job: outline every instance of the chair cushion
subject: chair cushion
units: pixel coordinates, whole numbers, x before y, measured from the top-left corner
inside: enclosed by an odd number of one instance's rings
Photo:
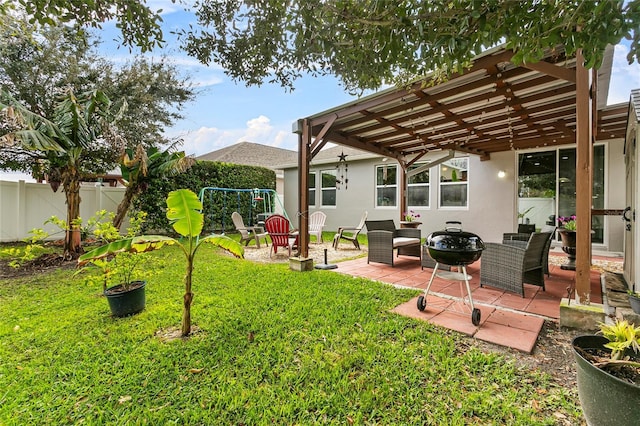
[[[403,247],[404,246],[419,245],[421,241],[420,240],[419,238],[400,237],[397,237],[393,238],[393,248]]]

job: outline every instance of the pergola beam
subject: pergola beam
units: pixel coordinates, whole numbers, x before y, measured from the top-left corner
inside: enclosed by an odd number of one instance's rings
[[[575,70],[558,66],[544,61],[540,61],[535,63],[524,63],[522,66],[531,70],[538,71],[551,76],[576,84],[576,77]]]

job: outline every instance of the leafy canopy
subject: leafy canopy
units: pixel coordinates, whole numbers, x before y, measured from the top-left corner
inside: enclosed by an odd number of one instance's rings
[[[32,18],[30,22],[55,26],[59,24],[76,22],[87,27],[102,28],[102,23],[112,20],[116,20],[116,26],[121,32],[121,43],[130,48],[137,46],[144,52],[149,51],[164,44],[163,33],[161,27],[162,20],[161,15],[162,9],[154,11],[142,1],[136,0],[86,1],[51,0],[19,0],[12,5],[24,11]],[[0,4],[0,12],[6,13],[11,4]]]
[[[0,90],[18,101],[34,114],[33,118],[43,117],[53,119],[60,95],[71,89],[76,93],[89,92],[99,88],[119,109],[126,105],[126,112],[120,116],[117,122],[111,122],[113,133],[109,135],[113,140],[116,136],[122,145],[131,148],[142,145],[147,149],[168,145],[172,142],[164,135],[164,129],[183,117],[182,111],[185,103],[194,99],[195,92],[187,78],[180,77],[176,66],[165,58],[155,59],[136,57],[127,63],[120,65],[98,55],[96,50],[97,40],[66,26],[42,26],[29,24],[22,16],[5,16],[0,26]],[[30,173],[35,177],[41,177],[45,173],[49,174],[47,158],[41,151],[26,150],[17,145],[0,147],[0,169],[17,170]],[[86,170],[87,174],[103,173],[118,166],[120,149],[107,152],[99,144],[86,152],[91,157]],[[14,129],[1,127],[0,135]],[[11,123],[5,122],[1,125],[7,126]]]
[[[199,26],[181,32],[185,50],[203,63],[218,62],[234,80],[243,80],[248,85],[258,85],[266,81],[275,82],[292,89],[294,80],[307,70],[313,75],[336,74],[349,89],[375,89],[386,83],[404,83],[438,69],[441,73],[460,72],[474,56],[487,48],[504,42],[515,51],[514,62],[534,62],[541,59],[544,51],[563,44],[569,56],[582,48],[587,67],[599,67],[607,44],[617,44],[623,37],[631,40],[630,62],[638,57],[640,17],[640,0],[623,1],[619,0],[528,0],[516,1],[494,0],[415,0],[393,1],[367,0],[331,0],[320,2],[301,0],[270,0],[258,1],[219,0],[197,2],[195,8]]]
[[[328,0],[319,2],[304,0],[196,0],[191,7],[198,22],[177,30],[185,51],[205,64],[216,62],[235,80],[242,80],[248,85],[259,85],[268,80],[292,90],[294,81],[305,72],[315,75],[335,74],[351,90],[375,89],[386,83],[403,83],[437,70],[444,78],[448,73],[462,71],[472,58],[486,48],[503,42],[515,51],[514,62],[536,62],[544,51],[563,44],[570,55],[583,48],[587,67],[599,67],[607,44],[617,44],[624,38],[630,40],[629,61],[637,60],[640,22],[640,0],[398,0]],[[143,53],[165,44],[161,27],[161,10],[153,11],[143,2],[132,0],[115,0],[100,2],[69,2],[65,0],[18,0],[19,7],[41,24],[78,22],[87,27],[100,28],[104,21],[115,20],[122,36],[121,43],[130,48],[137,45]],[[11,4],[0,2],[0,14],[7,15]],[[187,2],[171,0],[183,4]]]

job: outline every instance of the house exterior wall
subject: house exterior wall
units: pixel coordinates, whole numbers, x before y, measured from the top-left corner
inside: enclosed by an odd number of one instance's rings
[[[439,183],[437,178],[437,167],[431,169],[430,208],[413,208],[415,212],[420,214],[422,236],[425,237],[434,231],[443,229],[447,220],[460,220],[465,230],[476,233],[487,241],[501,241],[503,232],[512,232],[517,227],[515,198],[516,192],[514,176],[515,163],[513,152],[493,154],[491,160],[482,162],[477,156],[470,156],[468,177],[469,187],[468,208],[438,208]],[[339,189],[336,194],[336,207],[320,207],[319,178],[317,178],[316,205],[310,208],[310,213],[317,210],[323,211],[327,216],[325,229],[335,231],[340,226],[356,226],[364,211],[368,211],[368,218],[372,220],[393,218],[399,226],[401,212],[399,207],[375,207],[375,166],[387,164],[398,164],[391,160],[384,162],[379,158],[348,162],[348,189]],[[285,208],[297,227],[298,177],[297,169],[291,168],[285,170]],[[310,168],[311,172],[335,169],[335,163],[316,165],[312,164]],[[499,178],[497,173],[501,170],[506,172],[505,178]],[[491,212],[488,216],[480,215],[479,212]]]
[[[470,155],[468,177],[469,187],[467,208],[447,208],[438,206],[440,186],[437,178],[438,167],[431,168],[429,208],[411,208],[420,215],[422,238],[445,227],[446,221],[455,220],[462,222],[463,229],[477,234],[486,242],[501,242],[503,232],[516,232],[518,224],[517,163],[519,151],[492,153],[490,161],[481,161],[478,156]],[[316,180],[316,205],[310,207],[309,213],[319,210],[327,215],[325,230],[334,232],[340,226],[356,226],[364,211],[368,211],[368,218],[372,220],[393,218],[398,226],[402,215],[399,207],[375,207],[375,166],[398,163],[390,159],[385,164],[381,156],[357,161],[348,161],[348,189],[337,189],[335,207],[324,207],[320,205],[320,178],[318,173]],[[607,197],[605,209],[623,209],[625,193],[623,181],[625,177],[623,149],[624,141],[607,144]],[[286,168],[285,172],[284,205],[293,223],[298,227],[298,174],[296,168]],[[604,244],[594,244],[594,250],[623,252],[623,225],[619,216],[609,216],[605,218],[607,230]],[[335,170],[336,163],[317,164],[312,163],[309,171]],[[538,228],[545,224],[546,218],[532,218]],[[498,171],[506,172],[503,178],[498,177]]]
[[[625,202],[625,182],[626,176],[624,154],[624,139],[613,142],[607,143],[607,161],[606,165],[607,169],[605,180],[607,198],[605,204],[605,209],[624,209],[626,205]],[[603,250],[613,252],[618,252],[622,253],[624,250],[624,224],[621,217],[616,215],[605,216],[605,229],[607,229],[605,236]],[[598,249],[598,245],[594,245],[594,250]]]
[[[638,149],[637,144],[640,139],[640,128],[638,117],[640,114],[634,101],[635,93],[632,93],[632,98],[627,125],[625,154],[625,172],[626,192],[624,201],[626,206],[632,210],[626,214],[630,222],[623,222],[624,229],[624,253],[625,255],[623,273],[626,281],[630,288],[637,292],[640,291],[640,266],[637,261],[640,250],[640,228],[638,225],[638,216],[640,212],[640,198],[637,193],[640,186],[640,173],[638,173],[638,166],[640,163],[640,149]]]

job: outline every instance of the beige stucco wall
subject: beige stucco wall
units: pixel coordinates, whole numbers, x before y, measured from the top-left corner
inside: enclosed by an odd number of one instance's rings
[[[479,234],[485,241],[500,241],[503,232],[512,232],[516,226],[515,184],[514,175],[515,162],[513,152],[493,154],[491,160],[482,162],[477,156],[469,156],[469,208],[438,208],[438,194],[439,188],[436,176],[437,170],[432,171],[430,198],[430,208],[413,209],[421,215],[421,229],[423,237],[434,231],[443,229],[447,220],[460,220],[464,229]],[[336,230],[339,226],[356,225],[365,210],[369,219],[393,219],[399,224],[401,211],[399,207],[375,207],[375,166],[385,164],[380,158],[349,162],[348,167],[349,188],[337,190],[337,207],[320,207],[318,190],[316,206],[310,208],[310,213],[319,209],[327,214],[325,230]],[[298,196],[297,169],[286,169],[285,174],[285,207],[289,215],[297,225]],[[335,162],[324,165],[311,165],[311,170],[335,169]],[[501,170],[506,172],[505,178],[500,179],[497,173]],[[390,159],[386,164],[395,164]],[[487,215],[478,213],[487,211]]]
[[[443,229],[447,220],[462,221],[463,229],[477,234],[486,241],[500,242],[504,232],[514,232],[517,228],[517,151],[493,153],[490,160],[482,162],[478,156],[469,155],[469,199],[468,208],[438,208],[439,185],[436,178],[437,168],[431,172],[430,208],[415,209],[423,223],[420,228],[424,237],[437,230]],[[399,207],[375,207],[375,166],[384,164],[382,157],[372,159],[348,161],[349,188],[337,190],[337,207],[321,207],[319,190],[316,191],[316,206],[310,208],[310,213],[319,209],[327,214],[325,230],[335,231],[339,226],[356,225],[365,209],[370,219],[394,219],[398,225],[401,213]],[[623,140],[608,144],[607,151],[607,197],[605,209],[624,209],[624,174]],[[291,219],[298,227],[298,192],[297,169],[291,168],[285,170],[284,205]],[[610,216],[606,218],[607,234],[604,245],[594,244],[594,250],[623,252],[623,225],[619,216]],[[311,172],[325,169],[334,170],[336,163],[316,164],[311,163]],[[497,173],[502,170],[506,173],[505,178],[499,178]],[[387,164],[395,164],[390,159]]]

